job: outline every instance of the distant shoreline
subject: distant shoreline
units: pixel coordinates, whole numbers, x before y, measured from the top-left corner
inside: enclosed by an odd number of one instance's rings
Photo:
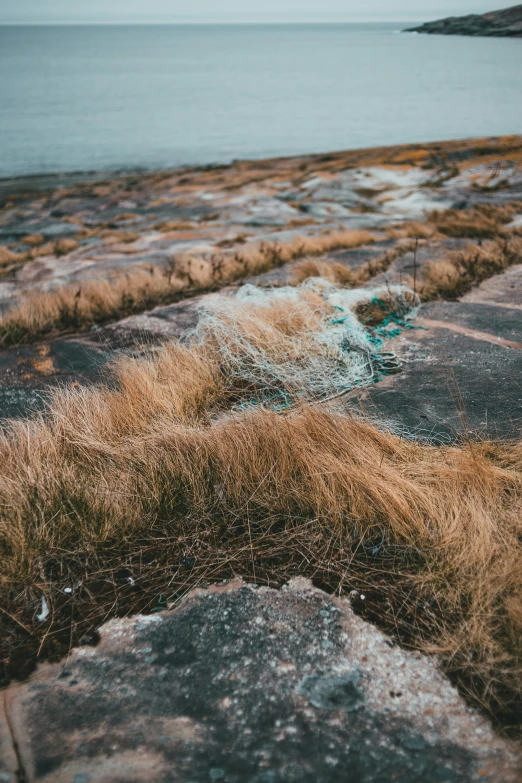
[[[44,192],[63,187],[68,187],[83,183],[87,184],[107,179],[114,180],[132,176],[145,176],[164,171],[162,170],[140,169],[116,169],[114,170],[98,170],[27,174],[15,176],[0,177],[0,200],[12,194],[18,193],[24,188],[28,193],[37,192]],[[183,167],[165,168],[165,172],[182,169]]]
[[[185,172],[198,172],[222,169],[227,171],[235,168],[246,169],[265,163],[268,165],[298,161],[321,164],[328,160],[347,159],[347,165],[362,165],[360,161],[374,158],[394,152],[407,155],[426,149],[436,155],[450,153],[455,146],[487,146],[493,144],[522,144],[522,134],[503,134],[491,136],[470,136],[454,139],[444,139],[435,141],[371,146],[367,147],[355,147],[339,150],[303,154],[237,159],[223,163],[199,164],[189,164],[150,168],[125,168],[27,174],[15,176],[0,177],[0,205],[12,195],[39,193],[48,192],[78,185],[113,181],[136,177],[146,178]]]
[[[409,19],[385,20],[367,20],[351,21],[347,20],[315,21],[295,21],[223,22],[174,21],[138,22],[64,22],[0,22],[0,28],[24,28],[33,27],[37,28],[62,27],[181,27],[256,27],[269,26],[273,27],[286,26],[336,26],[340,25],[353,26],[370,26],[385,25],[389,26],[396,25],[400,28],[403,24],[416,24],[420,22]]]

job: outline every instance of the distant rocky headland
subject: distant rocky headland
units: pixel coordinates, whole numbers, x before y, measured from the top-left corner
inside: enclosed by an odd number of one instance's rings
[[[491,12],[481,15],[475,14],[457,17],[451,17],[426,23],[418,27],[408,29],[403,32],[414,32],[434,34],[480,36],[515,37],[522,37],[522,5],[520,4],[509,8]]]

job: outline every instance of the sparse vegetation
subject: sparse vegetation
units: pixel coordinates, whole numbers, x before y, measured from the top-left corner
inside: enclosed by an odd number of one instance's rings
[[[168,271],[153,266],[137,268],[111,280],[87,281],[83,284],[62,286],[53,291],[29,293],[0,320],[0,343],[9,345],[68,331],[82,331],[96,324],[127,316],[192,293],[219,288],[249,276],[266,272],[306,253],[322,255],[340,247],[353,247],[373,241],[373,235],[363,232],[346,232],[315,237],[299,237],[288,243],[246,243],[234,252],[219,252],[209,256],[182,255],[176,259]],[[522,239],[514,236],[504,240],[489,241],[480,247],[471,245],[469,249],[451,253],[444,260],[431,262],[423,269],[423,277],[417,288],[422,299],[457,298],[485,279],[522,260]],[[323,277],[333,283],[352,288],[360,286],[387,270],[396,258],[412,249],[409,243],[402,244],[354,270],[338,262],[304,257],[292,268],[291,283],[296,285],[311,277]]]
[[[110,280],[87,281],[80,284],[62,286],[53,291],[45,292],[36,291],[26,294],[22,300],[5,315],[0,318],[0,343],[10,345],[62,332],[86,330],[95,324],[114,318],[120,318],[167,301],[180,294],[184,287],[182,283],[154,267],[139,268]]]
[[[24,262],[30,261],[40,257],[47,256],[56,255],[55,250],[55,242],[43,242],[45,243],[32,246],[23,256]]]
[[[22,260],[23,256],[22,254],[16,253],[4,246],[0,246],[0,268],[11,264],[15,264]]]
[[[296,263],[292,270],[291,281],[294,286],[309,278],[316,277],[321,277],[333,283],[351,288],[360,286],[367,282],[377,275],[388,270],[393,261],[411,250],[412,246],[408,244],[401,244],[392,249],[385,252],[382,256],[353,269],[339,262],[306,258]]]
[[[137,213],[131,212],[126,212],[120,214],[116,216],[115,221],[116,222],[124,222],[133,221],[137,219],[138,219],[139,215]]]
[[[162,221],[157,223],[153,226],[154,230],[165,232],[173,232],[180,231],[193,230],[197,224],[189,222],[183,221],[176,221]]]
[[[522,239],[515,237],[486,241],[482,246],[470,245],[467,249],[450,253],[445,259],[427,264],[423,271],[423,278],[418,292],[424,301],[441,298],[448,299],[456,299],[463,295],[487,278],[505,271],[508,267],[522,262]]]
[[[28,235],[22,238],[21,243],[33,247],[37,247],[45,243],[45,237],[41,234],[31,234],[33,235]]]
[[[285,229],[287,230],[291,230],[293,229],[315,224],[318,222],[314,218],[310,217],[305,217],[301,218],[296,218],[291,220],[286,224]]]
[[[430,222],[435,226],[438,231],[447,236],[458,238],[462,237],[469,238],[494,238],[505,234],[505,224],[509,223],[517,212],[522,212],[522,202],[513,202],[502,206],[497,206],[486,204],[479,204],[470,210],[458,210],[454,209],[431,212],[428,217]]]
[[[218,252],[208,257],[185,255],[175,258],[170,270],[163,270],[155,267],[139,268],[109,280],[87,281],[79,285],[62,286],[53,291],[29,293],[5,315],[0,318],[0,344],[13,344],[67,331],[88,329],[94,324],[135,313],[175,299],[185,293],[218,288],[248,276],[267,271],[305,253],[322,253],[342,247],[354,247],[374,241],[374,236],[367,231],[346,231],[312,237],[297,237],[289,243],[247,243],[234,252]]]
[[[78,248],[78,243],[75,239],[63,238],[56,241],[53,246],[54,254],[58,257],[62,256],[74,251]]]
[[[99,232],[98,236],[104,240],[106,244],[127,243],[131,243],[139,239],[139,235],[137,232],[112,229],[107,228]]]
[[[422,301],[431,301],[437,299],[457,299],[485,280],[504,271],[513,265],[522,263],[522,239],[515,235],[511,235],[503,239],[488,240],[479,246],[470,242],[467,247],[462,250],[450,252],[443,259],[430,261],[422,268],[416,289]],[[402,245],[373,261],[354,269],[337,262],[314,259],[304,259],[296,263],[292,271],[292,283],[296,285],[311,277],[322,277],[341,286],[353,288],[363,285],[377,275],[387,271],[394,260],[400,255],[411,250],[411,245]],[[413,280],[404,275],[402,282],[413,287]]]
[[[212,282],[227,283],[252,275],[262,273],[304,256],[319,256],[335,250],[353,248],[373,243],[376,237],[368,231],[358,230],[352,231],[348,230],[316,235],[297,236],[287,242],[267,242],[243,244],[241,248],[232,253],[215,253],[207,258],[188,254],[177,258],[175,264],[176,274],[189,282],[191,286],[208,287]]]
[[[448,166],[446,165],[441,167],[430,181],[426,183],[428,187],[435,188],[441,187],[443,185],[460,174],[460,169],[455,165]]]
[[[413,221],[409,221],[401,224],[393,225],[388,228],[386,232],[387,239],[402,239],[407,238],[430,239],[434,237],[436,233],[436,230],[434,226],[428,223],[422,223]]]

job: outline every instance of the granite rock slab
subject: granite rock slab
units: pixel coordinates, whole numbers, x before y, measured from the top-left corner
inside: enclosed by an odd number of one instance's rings
[[[195,590],[167,613],[111,621],[102,628],[98,647],[80,647],[58,665],[43,664],[28,682],[7,689],[0,719],[0,780],[15,783],[17,774],[28,783],[274,783],[383,783],[394,780],[403,783],[513,783],[519,779],[521,755],[518,746],[497,736],[484,718],[467,706],[430,658],[398,649],[387,637],[354,614],[348,600],[334,598],[313,587],[308,580],[296,579],[280,591],[249,586],[238,580],[205,590]]]

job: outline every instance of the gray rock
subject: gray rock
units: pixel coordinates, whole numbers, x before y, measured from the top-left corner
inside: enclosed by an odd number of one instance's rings
[[[41,234],[47,240],[53,240],[73,236],[79,232],[80,228],[78,225],[66,222],[60,223],[53,222],[44,224],[36,223],[18,223],[10,225],[0,229],[0,239],[7,241],[18,240],[28,235],[35,234]]]
[[[50,240],[73,236],[79,232],[80,228],[78,225],[71,223],[66,222],[62,223],[52,223],[43,227],[38,233],[40,233],[48,240]]]
[[[394,780],[406,783],[475,782],[514,783],[521,768],[519,747],[497,737],[487,722],[467,706],[429,658],[395,648],[383,634],[354,615],[348,601],[336,599],[312,587],[308,580],[296,579],[281,591],[248,587],[239,580],[204,591],[195,590],[171,612],[113,621],[102,628],[98,648],[79,648],[63,663],[42,666],[30,681],[5,691],[5,710],[0,715],[0,767],[6,781],[15,782],[17,773],[28,783],[146,783],[202,783],[213,780],[228,783],[347,783],[383,783]],[[19,770],[15,771],[13,747],[17,747]]]
[[[522,321],[520,308],[501,305],[466,302],[435,302],[422,307],[416,323],[424,328],[410,331],[387,343],[387,350],[394,351],[404,359],[403,371],[397,375],[388,376],[381,382],[363,392],[362,403],[365,410],[389,422],[392,426],[413,436],[437,442],[452,441],[458,437],[519,438],[522,427],[522,391],[520,384],[522,369]]]

